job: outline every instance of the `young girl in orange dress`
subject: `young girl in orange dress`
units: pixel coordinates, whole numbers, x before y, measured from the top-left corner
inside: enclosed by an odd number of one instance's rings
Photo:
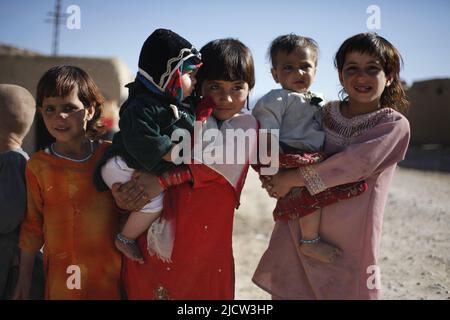
[[[28,193],[26,217],[21,227],[19,247],[22,249],[19,278],[15,293],[15,299],[28,299],[31,275],[35,253],[43,247],[46,278],[45,299],[79,300],[84,299],[120,299],[120,283],[121,257],[114,245],[114,238],[118,231],[118,214],[114,208],[110,192],[97,192],[92,181],[95,163],[100,158],[108,144],[97,139],[103,130],[100,124],[101,106],[104,100],[98,88],[89,75],[81,69],[73,66],[56,66],[47,71],[39,81],[37,89],[37,107],[42,116],[47,129],[56,141],[43,150],[36,152],[27,163],[26,172],[26,180]]]

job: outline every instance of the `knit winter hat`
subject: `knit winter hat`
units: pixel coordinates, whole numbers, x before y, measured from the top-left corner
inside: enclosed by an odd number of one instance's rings
[[[201,56],[197,49],[188,41],[171,30],[163,29],[157,29],[147,38],[143,45],[140,53],[138,66],[140,75],[157,87],[161,92],[165,92],[173,74],[183,65],[183,62],[189,59],[189,64],[197,65],[201,63]]]

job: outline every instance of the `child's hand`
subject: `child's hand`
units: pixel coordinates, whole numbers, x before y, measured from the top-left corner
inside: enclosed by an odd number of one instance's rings
[[[116,183],[112,187],[112,194],[118,207],[130,211],[139,211],[153,198],[163,191],[156,176],[152,175],[152,174],[135,171],[131,180],[123,184]]]
[[[145,191],[148,200],[153,198],[157,196],[162,192],[165,190],[162,187],[159,182],[158,177],[152,174],[143,172],[135,171],[133,175],[133,180],[135,180],[139,187],[143,189]]]
[[[210,97],[205,97],[201,99],[197,105],[195,112],[196,112],[196,121],[200,121],[202,122],[208,119],[211,115],[215,107],[214,100]]]
[[[115,201],[117,206],[122,209],[130,211],[139,211],[150,199],[147,194],[143,187],[139,185],[135,179],[131,179],[131,180],[127,182],[122,184],[118,183],[113,184],[111,190]]]
[[[278,199],[282,198],[288,194],[292,188],[296,186],[295,181],[293,181],[295,177],[295,170],[282,170],[277,173],[269,178],[265,178],[263,182],[263,186],[267,191],[270,196]]]
[[[147,199],[144,200],[145,196],[144,197],[145,192],[142,190],[140,190],[140,193],[134,191],[136,187],[136,182],[132,180],[123,184],[117,183],[113,184],[111,189],[112,195],[116,203],[117,207],[124,210],[133,211],[138,211],[147,203]]]
[[[259,175],[259,179],[261,182],[261,186],[266,189],[269,184],[270,184],[272,177],[273,176],[265,175]]]

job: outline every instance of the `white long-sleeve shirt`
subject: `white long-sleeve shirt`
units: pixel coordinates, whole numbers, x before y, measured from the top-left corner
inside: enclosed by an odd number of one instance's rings
[[[308,151],[318,151],[322,150],[325,137],[325,133],[322,128],[321,122],[322,104],[315,105],[310,102],[313,97],[323,99],[320,95],[309,92],[305,93],[299,93],[283,89],[275,89],[266,94],[258,101],[253,110],[252,113],[259,122],[262,129],[280,129],[279,138],[281,142],[286,144],[293,148]]]

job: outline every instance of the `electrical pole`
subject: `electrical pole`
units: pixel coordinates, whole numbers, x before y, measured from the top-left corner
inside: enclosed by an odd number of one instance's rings
[[[49,15],[50,19],[46,19],[46,22],[53,23],[53,28],[52,49],[52,55],[56,56],[58,55],[59,45],[60,30],[59,26],[64,23],[64,19],[66,18],[66,14],[61,14],[61,0],[56,0],[55,8],[55,12],[48,12],[48,17]]]

